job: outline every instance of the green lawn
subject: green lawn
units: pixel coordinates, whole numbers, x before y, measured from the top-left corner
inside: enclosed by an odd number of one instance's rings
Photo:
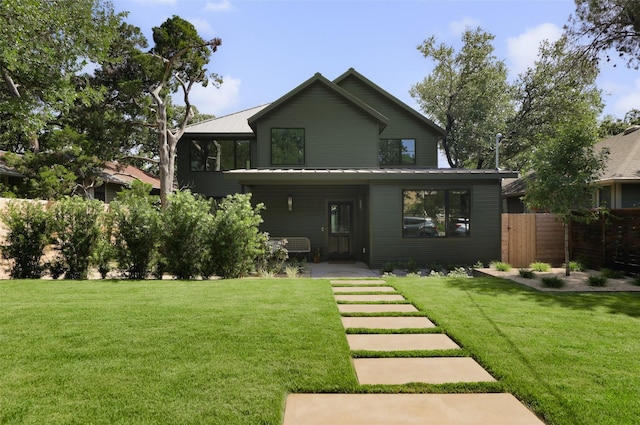
[[[286,392],[349,391],[357,384],[336,305],[327,281],[278,279],[261,280],[186,282],[167,281],[133,282],[48,282],[42,281],[0,282],[0,423],[41,424],[87,424],[281,424]]]
[[[503,384],[503,389],[514,394],[532,408],[546,423],[567,425],[584,424],[637,424],[640,417],[640,293],[541,293],[504,280],[489,278],[439,280],[395,278],[389,281],[468,351]]]
[[[280,424],[287,392],[334,392],[385,391],[382,387],[358,387],[350,360],[350,353],[332,293],[327,280],[295,279],[238,280],[185,282],[169,281],[128,282],[0,281],[0,423],[32,424],[140,424],[144,423],[199,424]],[[393,278],[388,280],[481,363],[501,381],[497,386],[474,386],[478,390],[502,390],[514,393],[549,424],[633,424],[640,415],[640,294],[576,294],[540,293],[500,279]],[[390,388],[386,391],[441,391],[445,387],[416,385]]]

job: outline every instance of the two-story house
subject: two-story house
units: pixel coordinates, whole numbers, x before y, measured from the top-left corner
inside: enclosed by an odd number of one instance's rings
[[[275,237],[305,236],[310,239],[314,250],[319,248],[324,260],[354,259],[378,268],[387,262],[414,261],[419,265],[438,264],[472,264],[479,260],[485,262],[500,258],[501,230],[500,222],[501,179],[517,176],[512,172],[485,170],[437,169],[438,141],[442,134],[440,127],[354,70],[350,69],[332,82],[318,73],[273,103],[189,126],[178,146],[178,181],[181,186],[210,197],[221,197],[228,194],[252,192],[252,202],[265,204],[263,230]]]

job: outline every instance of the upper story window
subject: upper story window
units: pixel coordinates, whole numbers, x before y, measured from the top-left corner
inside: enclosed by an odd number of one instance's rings
[[[221,171],[244,168],[250,165],[250,140],[215,140],[217,141],[192,140],[190,146],[190,171]],[[218,159],[220,163],[218,168]]]
[[[271,128],[271,165],[303,165],[305,162],[305,130],[300,128]]]
[[[379,165],[416,165],[415,144],[415,139],[381,139],[379,145]]]
[[[403,237],[470,237],[470,190],[427,189],[425,190],[403,190]]]

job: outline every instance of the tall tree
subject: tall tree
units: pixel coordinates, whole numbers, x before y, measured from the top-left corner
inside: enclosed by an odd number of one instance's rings
[[[177,16],[172,16],[159,27],[153,27],[153,37],[155,44],[149,53],[145,61],[151,83],[147,90],[153,101],[155,109],[156,132],[158,137],[159,167],[161,186],[160,193],[162,205],[166,207],[168,194],[172,192],[175,170],[175,163],[177,143],[184,132],[186,126],[194,115],[194,111],[189,99],[189,94],[194,84],[198,83],[206,86],[211,79],[216,86],[222,82],[217,74],[208,74],[205,67],[209,62],[211,55],[221,44],[221,39],[217,38],[207,41],[201,38],[192,24]],[[180,123],[176,129],[170,128],[167,110],[171,93],[175,93],[181,91],[185,107],[183,116],[176,120]]]
[[[507,136],[500,147],[504,158],[503,166],[513,169],[524,169],[531,155],[541,141],[554,137],[558,127],[571,122],[581,122],[585,120],[595,120],[603,107],[601,93],[595,82],[599,71],[595,60],[584,56],[570,46],[564,37],[552,43],[545,40],[540,46],[538,58],[533,65],[520,75],[515,83],[515,112],[505,124],[503,133]]]
[[[565,253],[566,275],[570,275],[569,260],[569,224],[576,217],[573,212],[589,208],[596,186],[596,182],[605,165],[607,152],[594,152],[594,145],[596,139],[595,116],[589,117],[590,105],[584,102],[585,113],[580,121],[560,123],[555,133],[547,137],[538,145],[529,165],[530,172],[525,179],[526,187],[525,204],[531,209],[555,213],[563,221],[565,229]]]
[[[3,0],[0,4],[0,113],[4,134],[18,141],[22,148],[37,152],[40,148],[39,136],[44,128],[77,101],[88,103],[101,94],[89,89],[76,91],[73,77],[89,62],[98,62],[104,57],[113,38],[121,15],[115,14],[111,3],[106,0]]]
[[[433,72],[422,81],[411,88],[410,94],[416,99],[422,110],[445,130],[441,145],[450,166],[454,168],[494,168],[493,142],[496,132],[503,127],[506,116],[510,111],[511,90],[507,81],[507,71],[504,62],[496,58],[492,44],[494,36],[480,29],[466,29],[462,37],[463,46],[458,53],[453,47],[442,44],[437,45],[433,36],[425,40],[418,48],[425,58],[433,60],[435,64]]]
[[[619,55],[627,60],[627,65],[636,69],[640,68],[640,3],[636,0],[575,0],[576,6],[576,13],[570,20],[566,28],[570,38],[588,54],[594,57],[598,57],[600,53],[613,48]]]

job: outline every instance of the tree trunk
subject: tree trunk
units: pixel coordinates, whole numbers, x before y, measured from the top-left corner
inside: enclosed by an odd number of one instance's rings
[[[568,218],[564,220],[564,234],[565,238],[564,243],[565,267],[565,275],[570,277],[570,258],[569,247],[570,229],[570,225],[572,219]]]

